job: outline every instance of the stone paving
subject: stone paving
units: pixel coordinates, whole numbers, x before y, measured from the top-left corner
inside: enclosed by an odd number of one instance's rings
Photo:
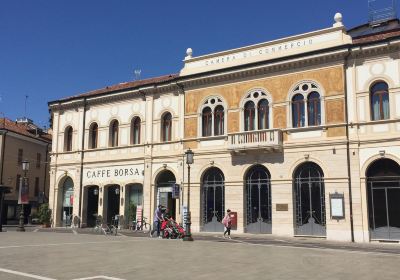
[[[64,229],[52,230],[33,228],[24,233],[9,231],[0,234],[0,279],[33,279],[52,280],[93,279],[191,279],[357,279],[399,279],[400,244],[355,244],[328,242],[323,240],[297,239],[290,238],[284,239],[271,236],[263,237],[251,235],[237,235],[231,240],[222,239],[220,235],[212,234],[197,235],[195,242],[183,242],[179,240],[168,240],[152,239],[139,234],[132,234],[125,232],[118,236],[108,236],[93,234],[88,230],[76,230]]]

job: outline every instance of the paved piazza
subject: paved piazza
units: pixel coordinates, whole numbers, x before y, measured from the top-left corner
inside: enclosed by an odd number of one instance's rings
[[[44,280],[101,279],[217,279],[385,279],[397,279],[400,272],[400,244],[357,245],[345,243],[334,243],[323,240],[297,239],[286,239],[245,235],[237,236],[230,240],[225,240],[216,235],[208,235],[198,236],[196,242],[184,242],[177,240],[162,240],[125,234],[117,236],[104,236],[69,230],[63,230],[56,232],[30,229],[29,232],[22,233],[11,231],[0,233],[0,279],[40,279]]]

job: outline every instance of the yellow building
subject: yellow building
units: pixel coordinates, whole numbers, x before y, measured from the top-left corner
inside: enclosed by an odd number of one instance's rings
[[[142,205],[145,217],[152,218],[156,205],[164,204],[180,222],[187,202],[187,174],[184,153],[189,147],[195,154],[190,176],[190,207],[193,232],[223,231],[222,218],[228,208],[237,213],[237,232],[291,236],[315,236],[335,240],[366,242],[377,239],[399,240],[400,210],[394,200],[385,202],[385,216],[382,207],[368,202],[379,195],[381,190],[368,192],[366,185],[370,180],[367,174],[380,174],[379,167],[390,165],[391,185],[382,188],[394,198],[399,190],[399,147],[395,142],[400,132],[399,116],[400,112],[398,40],[400,26],[397,20],[386,22],[378,28],[367,25],[346,31],[340,14],[336,14],[332,27],[277,40],[196,57],[189,47],[180,74],[121,84],[49,103],[53,117],[54,139],[51,166],[51,185],[50,202],[54,215],[54,226],[61,226],[71,213],[81,218],[81,226],[92,226],[96,213],[109,222],[116,213],[127,217],[129,204]],[[177,187],[178,183],[179,197],[175,198]],[[368,167],[375,163],[374,171]]]

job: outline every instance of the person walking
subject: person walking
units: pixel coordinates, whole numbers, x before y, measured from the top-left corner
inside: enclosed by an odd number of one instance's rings
[[[163,208],[161,204],[160,204],[155,211],[154,215],[154,219],[153,228],[151,232],[151,237],[153,237],[154,232],[157,231],[157,237],[161,238],[160,235],[161,221],[162,223],[163,217],[162,212],[162,208]]]
[[[231,210],[229,209],[228,209],[226,214],[222,221],[222,222],[226,229],[224,232],[224,238],[226,238],[226,234],[228,234],[228,238],[231,239],[230,233],[231,229],[232,220],[230,214]]]

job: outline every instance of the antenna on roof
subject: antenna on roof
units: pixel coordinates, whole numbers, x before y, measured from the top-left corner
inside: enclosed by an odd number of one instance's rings
[[[135,78],[136,80],[140,80],[141,70],[142,69],[136,69],[134,70]]]
[[[27,104],[27,100],[29,96],[27,95],[25,95],[25,101],[24,114],[24,118],[26,118]]]
[[[380,23],[389,21],[389,20],[397,18],[397,1],[395,0],[368,0],[368,4],[369,22],[370,25],[379,25]]]

